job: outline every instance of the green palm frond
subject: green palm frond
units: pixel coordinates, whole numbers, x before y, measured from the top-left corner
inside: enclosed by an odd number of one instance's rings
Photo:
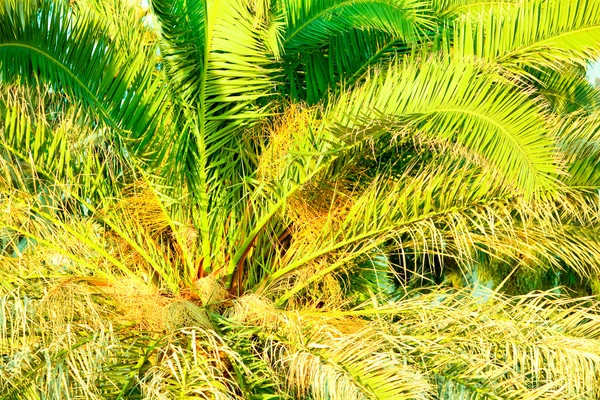
[[[552,106],[554,112],[562,115],[576,112],[578,111],[590,113],[597,109],[600,105],[600,91],[595,88],[588,80],[583,71],[573,70],[568,70],[548,71],[543,71],[539,73],[532,72],[537,81],[536,84],[539,88],[537,92],[546,98]]]
[[[511,7],[517,7],[529,0],[431,0],[432,8],[438,13],[445,16],[457,17],[461,15],[472,13],[481,14],[492,11],[496,11],[499,9]]]
[[[410,64],[392,63],[385,69],[371,72],[363,85],[344,92],[336,103],[327,113],[328,122],[350,141],[371,131],[389,130],[421,132],[433,140],[448,140],[459,144],[482,156],[515,183],[529,196],[537,191],[551,188],[554,184],[552,175],[557,173],[558,168],[554,160],[556,151],[544,122],[544,106],[528,98],[528,94],[516,84],[505,80],[485,66],[464,61],[445,62],[432,59]]]
[[[537,69],[553,69],[565,64],[585,66],[587,62],[595,60],[600,54],[600,2],[593,0],[555,0],[549,1],[538,0],[524,2],[518,7],[500,9],[484,16],[475,14],[465,15],[455,22],[453,53],[459,56],[476,56],[491,62],[497,62],[509,70],[521,72],[524,65]]]
[[[342,80],[350,77],[353,81],[368,67],[374,64],[385,54],[399,49],[404,51],[417,43],[433,25],[431,15],[422,3],[414,1],[334,1],[292,0],[283,2],[283,14],[285,19],[283,37],[284,67],[289,93],[293,99],[304,99],[313,104],[323,98],[326,92]]]
[[[37,192],[49,202],[67,200],[73,195],[94,200],[101,196],[109,196],[131,175],[125,151],[110,135],[105,126],[98,126],[93,130],[90,118],[69,105],[63,110],[64,98],[45,91],[37,93],[34,89],[3,86],[3,93],[0,99],[0,129],[2,133],[0,140],[1,165],[5,182],[23,191]],[[53,193],[62,191],[62,194],[52,198]],[[44,195],[40,188],[48,185]]]
[[[406,50],[407,46],[399,43],[397,39],[386,33],[374,30],[362,29],[354,29],[346,32],[331,36],[329,50],[330,63],[335,74],[348,79],[343,79],[351,84],[371,66],[384,60],[389,56]]]
[[[173,95],[172,122],[168,132],[170,153],[167,162],[166,184],[177,187],[176,197],[191,195],[195,204],[193,218],[199,229],[202,248],[198,257],[203,260],[204,271],[210,272],[212,260],[222,256],[235,240],[225,233],[228,218],[233,208],[240,207],[243,194],[243,177],[253,169],[252,157],[244,142],[243,131],[268,115],[268,104],[264,105],[264,100],[274,89],[272,62],[262,41],[265,32],[255,29],[253,16],[245,5],[235,0],[207,2],[208,8],[201,2],[191,3],[183,1],[153,1],[152,6],[160,25],[161,37],[160,47],[165,56],[165,71],[168,82],[174,85],[169,89]],[[182,189],[182,177],[188,188]]]
[[[340,84],[345,82],[351,84],[358,80],[369,67],[390,58],[395,54],[407,52],[411,47],[389,33],[367,28],[358,28],[331,34],[325,48],[303,53],[292,61],[292,56],[288,57],[288,67],[286,71],[290,94],[293,99],[305,99],[310,105],[324,98],[327,91],[333,90]]]
[[[160,48],[161,54],[165,60],[165,66],[172,92],[181,97],[183,101],[188,101],[201,96],[202,79],[206,72],[205,65],[209,44],[207,44],[206,32],[211,26],[206,26],[208,17],[205,13],[205,2],[201,1],[195,2],[173,0],[151,1],[152,10],[158,22],[161,42]]]
[[[304,237],[301,231],[296,233],[297,238],[286,252],[284,267],[270,274],[269,279],[274,281],[322,257],[328,259],[326,267],[312,275],[306,282],[287,291],[279,301],[285,301],[311,283],[331,272],[341,268],[359,257],[368,255],[392,239],[407,236],[402,240],[417,244],[420,252],[450,253],[452,249],[444,249],[452,236],[460,242],[452,250],[463,250],[466,257],[473,251],[473,243],[469,238],[470,223],[477,217],[469,214],[458,226],[462,213],[479,215],[485,225],[487,212],[494,212],[496,220],[506,221],[511,211],[500,209],[494,211],[493,202],[505,203],[508,199],[500,180],[496,180],[497,191],[491,188],[492,178],[463,169],[452,169],[447,165],[442,165],[438,170],[436,179],[428,170],[414,177],[409,173],[396,180],[384,175],[379,177],[354,200],[343,206],[348,210],[337,214],[331,212],[319,226],[316,234],[309,232],[310,237]],[[450,230],[445,231],[447,217]],[[503,223],[499,222],[496,229],[500,229]]]
[[[600,122],[600,113],[596,110],[593,114],[586,116],[575,114],[561,121],[557,126],[557,135],[561,145],[562,150],[565,154],[568,170],[568,174],[561,179],[571,187],[595,192],[600,186],[600,176],[598,160],[600,148],[599,136]]]
[[[479,164],[483,172],[473,165],[452,158],[431,169],[420,165],[397,179],[385,170],[351,206],[349,213],[336,214],[333,198],[327,210],[330,214],[305,243],[301,238],[287,250],[284,258],[277,261],[282,267],[270,271],[263,283],[273,282],[322,257],[332,257],[328,262],[329,266],[284,295],[285,299],[331,272],[339,269],[361,256],[365,257],[389,240],[399,240],[404,251],[420,254],[439,254],[456,257],[469,265],[477,250],[513,258],[525,253],[539,265],[547,263],[556,267],[566,264],[576,269],[583,276],[589,276],[587,263],[589,259],[577,252],[572,257],[567,250],[552,254],[556,249],[568,244],[564,249],[577,250],[576,241],[557,241],[544,248],[544,240],[561,237],[562,224],[560,206],[544,200],[536,201],[534,205],[512,192],[515,188],[497,173],[505,167],[503,160],[491,165],[487,160],[472,156],[468,147],[457,153],[459,159],[465,156]],[[349,103],[359,111],[356,116],[346,110],[344,102],[328,111],[329,115],[345,117],[342,123],[332,118],[303,123],[295,138],[288,138],[283,131],[270,144],[277,150],[281,140],[288,145],[288,154],[279,155],[269,166],[274,174],[273,186],[265,192],[276,196],[268,203],[255,207],[268,212],[262,220],[270,219],[277,208],[282,210],[295,196],[318,182],[323,173],[334,176],[348,172],[347,168],[356,163],[362,153],[370,151],[369,140],[380,140],[387,129],[399,130],[399,123],[382,122],[359,128],[364,114],[370,109],[380,119],[384,107],[392,107],[396,99],[381,95],[382,107],[374,101],[369,105]],[[407,107],[419,100],[406,91],[399,94],[402,106]],[[528,219],[548,215],[531,223],[540,224],[534,240],[527,240],[528,229],[535,231]],[[551,145],[545,167],[558,168]],[[430,133],[422,131],[413,135],[415,142],[427,141]],[[251,235],[237,254],[244,255],[256,236]],[[539,139],[547,135],[548,144],[551,136],[544,125],[539,125]],[[523,120],[514,119],[514,132],[520,134]],[[392,73],[388,87],[403,81]],[[234,256],[229,271],[234,270],[241,257]],[[365,91],[358,95],[370,99],[378,95]],[[262,232],[267,238],[281,235],[282,231],[275,233]],[[521,106],[529,95],[519,93]],[[256,234],[262,230],[266,222],[257,224]],[[586,240],[591,249],[596,249],[598,244]],[[525,219],[521,225],[513,212]],[[553,178],[548,174],[543,179],[553,183]],[[354,128],[349,133],[343,122]],[[296,129],[293,121],[289,121],[290,129]],[[435,164],[438,160],[429,158],[427,162]],[[334,126],[333,133],[327,130],[327,126]],[[347,196],[334,191],[333,196]],[[266,148],[265,155],[275,150]],[[430,129],[439,129],[439,125],[432,125]],[[539,143],[530,142],[534,149]],[[287,225],[294,226],[293,218]],[[391,141],[392,148],[398,142]]]
[[[262,117],[260,113],[250,112],[249,105],[270,92],[274,84],[268,68],[272,62],[267,55],[259,32],[255,32],[252,25],[253,21],[249,11],[236,1],[216,2],[209,2],[210,10],[206,12],[204,2],[191,3],[184,1],[155,1],[151,5],[159,23],[161,38],[161,53],[165,59],[165,67],[172,92],[183,101],[190,102],[190,106],[200,112],[202,131],[207,130],[207,144],[213,144],[208,133],[214,130],[227,128],[219,125],[229,120],[229,130],[238,125],[233,120]],[[232,35],[236,37],[235,46],[232,45]],[[232,33],[231,28],[235,27],[236,31]]]
[[[285,0],[282,5],[285,21],[285,31],[283,45],[286,54],[301,52],[306,49],[314,49],[327,42],[331,34],[347,31],[353,28],[371,28],[392,34],[399,39],[411,43],[418,39],[426,28],[433,26],[423,2],[408,0],[372,1],[364,0],[360,1],[350,0]]]
[[[40,81],[48,83],[56,91],[62,91],[85,104],[92,115],[96,115],[112,128],[124,139],[133,139],[126,144],[141,155],[158,151],[151,147],[153,134],[160,121],[162,95],[160,90],[152,80],[153,66],[142,68],[127,65],[112,48],[108,37],[93,20],[82,13],[75,14],[65,2],[52,2],[39,0],[25,3],[10,1],[0,11],[0,75],[4,82],[19,80],[36,85]]]

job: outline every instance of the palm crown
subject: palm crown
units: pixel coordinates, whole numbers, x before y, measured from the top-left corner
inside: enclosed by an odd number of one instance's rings
[[[55,369],[30,389],[18,370],[1,383],[12,396],[79,394],[90,396],[163,396],[168,392],[211,397],[291,396],[317,398],[475,398],[560,398],[597,395],[595,369],[600,359],[597,346],[597,306],[541,294],[512,298],[489,292],[483,301],[465,291],[413,295],[409,288],[437,278],[455,286],[497,284],[511,293],[551,288],[577,278],[594,289],[600,269],[597,224],[599,93],[585,80],[585,66],[600,55],[600,1],[526,0],[481,2],[465,0],[155,0],[147,12],[122,0],[7,2],[0,12],[0,76],[3,83],[1,156],[3,205],[11,211],[2,218],[2,257],[9,266],[21,261],[19,272],[5,271],[3,307],[26,318],[28,297],[36,299],[33,316],[20,328],[13,318],[4,339],[13,360],[21,343],[28,342],[33,372],[44,354],[77,368]],[[92,389],[72,372],[97,365],[93,353],[103,342],[116,344],[97,357],[124,362],[109,361]],[[63,351],[52,352],[44,335],[33,334],[31,326],[56,329]],[[36,276],[56,279],[54,290],[41,290]],[[79,337],[71,338],[60,323],[76,323]],[[529,323],[537,327],[536,339],[524,338]],[[73,302],[72,311],[59,310],[65,297]],[[537,356],[556,368],[537,369]],[[131,333],[128,323],[144,328],[143,333]],[[438,325],[439,342],[427,331]],[[483,338],[480,346],[469,340],[475,334]],[[154,316],[131,314],[132,307]],[[502,330],[489,319],[502,320]]]

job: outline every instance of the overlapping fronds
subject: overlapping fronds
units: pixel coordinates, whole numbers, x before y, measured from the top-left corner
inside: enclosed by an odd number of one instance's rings
[[[303,99],[313,104],[325,97],[326,93],[344,79],[355,80],[365,69],[374,64],[384,55],[398,50],[405,51],[425,37],[426,32],[433,28],[433,17],[424,3],[419,1],[392,0],[388,1],[320,1],[292,0],[282,2],[282,10],[284,22],[282,43],[285,73],[290,95],[293,99]]]
[[[126,151],[104,126],[90,127],[91,120],[73,107],[64,107],[64,98],[43,87],[38,92],[30,88],[4,86],[0,101],[0,129],[2,133],[0,140],[0,162],[3,178],[6,184],[23,191],[38,192],[50,204],[78,195],[90,199],[111,195],[129,176],[130,170],[126,156]]]
[[[408,64],[391,63],[387,69],[372,71],[365,84],[344,93],[326,115],[331,124],[339,130],[339,135],[346,135],[349,142],[366,133],[393,129],[423,132],[433,138],[450,140],[471,149],[484,157],[529,195],[543,189],[550,189],[554,184],[553,174],[557,173],[555,146],[550,139],[544,120],[545,114],[541,105],[531,99],[514,83],[504,80],[492,70],[482,65],[464,60],[451,62],[431,60]]]
[[[286,24],[283,45],[286,53],[295,53],[300,52],[307,48],[314,49],[327,42],[331,34],[347,31],[353,28],[372,28],[389,33],[406,42],[414,42],[422,35],[424,30],[432,26],[431,16],[426,12],[426,7],[423,2],[408,0],[370,1],[328,0],[284,0],[282,7]]]
[[[215,332],[194,328],[180,332],[184,339],[167,345],[160,349],[159,360],[143,379],[142,384],[144,398],[155,399],[162,399],[166,397],[181,396],[201,398],[228,399],[244,399],[240,394],[240,388],[235,376],[230,374],[232,362],[241,366],[240,372],[245,368],[239,362],[237,354],[231,350]]]
[[[209,2],[210,12],[206,12],[204,2],[166,1],[153,1],[152,6],[159,23],[161,37],[160,48],[165,60],[165,67],[171,91],[182,102],[179,106],[199,115],[197,120],[182,122],[185,131],[178,134],[191,134],[195,139],[197,148],[184,148],[209,166],[213,160],[206,158],[226,150],[233,152],[239,151],[233,133],[240,125],[265,116],[253,102],[271,92],[274,84],[267,66],[271,63],[259,33],[253,30],[251,13],[236,1]],[[236,39],[233,47],[232,36]],[[192,156],[187,154],[183,160]]]
[[[289,390],[299,398],[310,396],[316,399],[396,399],[433,399],[434,388],[424,375],[412,366],[407,365],[406,360],[389,349],[389,345],[383,340],[374,336],[373,332],[363,331],[354,335],[350,334],[339,337],[327,337],[328,335],[311,334],[297,342],[274,345],[271,363],[283,374],[287,376]],[[369,342],[368,347],[363,344]]]
[[[287,388],[297,397],[334,398],[459,398],[560,399],[597,396],[597,369],[600,358],[598,351],[598,304],[589,300],[571,300],[544,293],[511,298],[489,291],[466,291],[459,292],[435,291],[373,308],[369,305],[350,311],[339,311],[329,304],[327,312],[270,312],[268,319],[242,318],[249,333],[256,324],[262,327],[259,337],[266,349],[263,358],[274,370],[285,376]],[[386,382],[377,381],[383,375],[379,369],[385,369]],[[374,318],[369,321],[362,320],[360,316]],[[254,308],[262,309],[253,299]]]
[[[147,64],[158,62],[159,56],[156,51],[157,39],[156,34],[152,27],[152,21],[139,3],[131,0],[111,0],[107,1],[97,0],[79,0],[73,3],[76,10],[95,19],[99,25],[104,28],[111,39],[111,44],[115,49],[126,61],[130,67],[146,68]],[[134,42],[138,51],[131,51]]]
[[[205,72],[204,72],[207,45],[205,36],[206,30],[211,27],[205,27],[207,17],[204,8],[206,2],[195,2],[191,3],[174,0],[172,1],[151,1],[152,9],[160,28],[161,52],[166,62],[165,66],[173,92],[178,94],[184,101],[200,96],[202,78]]]
[[[382,169],[371,184],[344,181],[320,183],[320,175],[326,170],[330,175],[352,171],[353,159],[362,152],[369,152],[369,141],[389,129],[401,130],[406,119],[391,123],[385,119],[370,126],[363,122],[368,108],[361,103],[354,104],[349,101],[353,112],[346,112],[345,103],[329,112],[334,116],[344,116],[341,123],[332,118],[322,126],[306,111],[283,118],[285,122],[264,151],[260,174],[290,188],[274,192],[286,199],[286,203],[271,201],[265,210],[286,209],[286,234],[291,238],[281,258],[270,259],[272,269],[262,281],[261,290],[282,278],[287,282],[290,275],[309,265],[310,277],[290,286],[282,281],[280,304],[310,286],[326,278],[329,273],[347,268],[362,257],[368,257],[379,248],[393,249],[392,242],[404,254],[455,258],[463,268],[470,269],[481,252],[523,265],[527,268],[571,268],[583,277],[592,278],[600,269],[596,259],[600,249],[593,237],[596,208],[578,194],[559,185],[550,174],[552,169],[559,170],[557,146],[550,144],[553,136],[546,124],[540,124],[538,134],[548,145],[545,163],[540,163],[542,179],[553,189],[551,197],[541,188],[533,199],[501,175],[503,161],[490,163],[486,157],[472,156],[468,145],[460,151],[448,150],[452,145],[438,148],[432,138],[431,150],[445,152],[449,157],[428,156],[429,167],[419,165],[400,173]],[[393,111],[393,101],[381,95],[381,105],[373,101],[377,116],[385,114],[385,106]],[[412,133],[412,140],[426,143],[431,133],[419,131]],[[402,92],[404,101],[401,105],[407,107],[417,100]],[[514,119],[514,132],[520,132],[522,120]],[[540,144],[526,139],[534,154]],[[341,170],[332,169],[339,159],[343,160]],[[333,126],[334,137],[326,126]],[[307,138],[301,132],[312,132]],[[389,87],[398,80],[390,79]],[[434,132],[440,125],[432,125]],[[526,150],[515,143],[520,151]],[[277,250],[277,242],[272,247]]]
[[[596,191],[600,185],[600,175],[598,161],[600,138],[599,132],[600,124],[600,113],[596,110],[593,114],[586,116],[575,114],[565,118],[561,123],[557,125],[557,136],[567,160],[569,168],[568,174],[563,179],[567,185],[571,187],[586,190]]]
[[[199,237],[202,244],[198,257],[202,259],[204,271],[210,272],[215,253],[222,257],[221,248],[229,249],[236,241],[236,237],[226,234],[228,219],[233,208],[242,208],[240,202],[243,195],[243,177],[253,169],[252,158],[243,140],[243,130],[268,115],[268,104],[265,100],[276,86],[271,69],[272,60],[263,41],[264,31],[254,26],[255,20],[246,6],[237,1],[190,2],[183,1],[153,1],[152,6],[157,16],[161,34],[160,47],[165,59],[165,71],[174,102],[173,123],[169,131],[171,153],[167,162],[166,183],[175,187],[177,197],[190,195],[195,204],[193,218],[199,230]],[[180,190],[183,178],[188,190]],[[224,259],[217,259],[216,263],[224,263]]]
[[[434,10],[441,15],[455,17],[465,14],[474,13],[484,14],[482,13],[489,13],[490,11],[497,12],[502,8],[514,7],[518,7],[528,0],[448,0],[432,0],[431,3]]]
[[[59,304],[50,305],[52,293],[42,300],[28,297],[27,293],[16,291],[3,295],[0,301],[2,311],[0,322],[2,329],[0,336],[2,343],[2,365],[3,373],[0,379],[0,390],[5,398],[34,398],[38,396],[65,397],[80,395],[90,398],[104,398],[118,395],[122,383],[130,378],[131,369],[119,367],[124,360],[133,361],[142,355],[148,342],[140,337],[138,343],[124,339],[122,345],[102,318],[106,316],[101,307],[87,296],[79,296],[87,291],[84,285],[72,284],[75,293],[67,299],[74,308]],[[64,288],[65,283],[59,283],[56,287],[49,286],[50,292]],[[69,314],[69,319],[56,318],[56,313],[63,315]]]
[[[184,397],[224,399],[579,399],[600,397],[600,306],[595,298],[567,300],[565,282],[579,293],[597,292],[600,273],[598,142],[600,96],[584,79],[586,63],[600,55],[600,0],[151,0],[148,11],[127,0],[6,0],[0,11],[0,249],[0,394],[8,398],[158,398]],[[501,295],[534,288],[552,289],[553,294]],[[429,281],[441,282],[446,288],[413,288]],[[290,104],[299,99],[316,105]]]
[[[91,271],[103,278],[111,277],[116,270],[139,282],[150,282],[155,274],[167,288],[174,293],[178,292],[182,282],[189,279],[192,283],[196,278],[196,271],[191,263],[191,253],[195,245],[195,231],[190,231],[189,227],[176,224],[169,216],[166,210],[166,204],[158,202],[153,192],[146,187],[142,187],[142,194],[147,199],[145,204],[136,204],[140,199],[139,194],[129,197],[124,197],[121,202],[109,201],[97,208],[79,199],[93,217],[77,219],[77,224],[73,218],[63,216],[67,211],[63,204],[46,204],[43,198],[35,198],[16,191],[2,193],[4,198],[11,197],[10,208],[19,209],[23,215],[29,213],[29,217],[20,219],[10,218],[0,220],[0,227],[18,241],[10,247],[16,247],[20,241],[30,242],[32,248],[39,247],[60,255],[67,260],[65,270],[75,274],[80,273],[87,276],[86,270]],[[61,194],[49,193],[50,199]],[[72,263],[74,268],[68,267]]]
[[[268,301],[251,294],[238,299],[224,317],[218,317],[219,335],[206,325],[176,329],[169,335],[139,336],[128,330],[111,329],[114,312],[107,313],[105,296],[119,298],[84,281],[63,281],[52,287],[45,299],[30,298],[16,290],[0,298],[4,374],[0,377],[3,393],[19,397],[42,393],[49,396],[69,396],[84,395],[90,398],[161,398],[178,393],[200,396],[238,399],[263,394],[319,398],[388,398],[392,399],[477,398],[540,399],[593,398],[597,395],[600,321],[598,304],[591,299],[571,300],[544,293],[511,298],[493,292],[464,290],[460,292],[438,291],[410,295],[399,301],[373,307],[371,302],[347,312],[336,304],[328,304],[325,309],[294,310],[289,312],[278,310]],[[59,301],[57,290],[74,305],[67,319],[49,319],[48,310],[59,311],[58,304],[50,307],[48,301]],[[41,332],[35,328],[52,321],[54,329]]]
[[[78,276],[87,276],[93,271],[94,275],[104,277],[110,269],[102,257],[109,254],[99,241],[105,232],[104,228],[98,221],[83,217],[77,218],[77,224],[72,218],[64,218],[64,213],[68,211],[63,204],[48,203],[46,197],[31,194],[0,186],[0,202],[4,211],[0,220],[3,244],[2,258],[14,258],[3,262],[5,266],[17,265],[21,267],[14,271],[16,277],[36,279],[50,278],[73,275]],[[56,193],[48,192],[48,199],[60,198],[62,192]],[[120,267],[126,267],[120,262]]]
[[[66,2],[36,1],[24,3],[14,1],[8,2],[0,12],[0,71],[4,82],[18,80],[34,84],[42,81],[82,102],[90,113],[99,117],[123,139],[140,139],[134,142],[128,142],[131,148],[143,152],[149,151],[148,145],[153,142],[153,134],[160,122],[162,94],[152,79],[153,67],[149,65],[142,69],[129,66],[112,48],[108,37],[97,23],[83,13],[74,14]]]
[[[359,320],[345,319],[311,318],[292,313],[288,314],[275,310],[268,300],[257,298],[254,294],[240,298],[230,312],[227,324],[233,337],[239,337],[244,331],[255,332],[253,326],[260,327],[254,334],[259,340],[265,351],[259,355],[265,364],[263,368],[277,376],[275,388],[283,388],[285,393],[295,398],[341,399],[350,398],[422,399],[433,398],[433,385],[421,372],[409,365],[393,351],[385,339],[364,328],[365,324]],[[364,345],[365,341],[371,343],[368,350]]]
[[[284,70],[289,88],[289,93],[293,99],[303,99],[311,103],[315,103],[323,98],[327,92],[343,79],[355,80],[365,69],[374,64],[387,53],[393,53],[399,50],[403,52],[424,38],[427,32],[433,28],[433,17],[423,2],[415,1],[320,1],[291,0],[282,2],[282,11],[284,20],[282,45],[284,54]]]
[[[482,298],[464,296],[464,294],[442,295],[435,293],[416,299],[410,299],[394,305],[397,311],[388,310],[398,316],[393,326],[399,348],[408,348],[416,358],[424,354],[419,350],[427,348],[426,342],[438,349],[428,348],[429,355],[424,360],[442,379],[443,393],[450,398],[465,392],[478,392],[481,397],[498,395],[502,398],[574,398],[581,396],[594,398],[597,394],[597,365],[600,360],[596,347],[597,336],[590,333],[598,329],[597,303],[592,303],[591,308],[577,301],[553,298],[545,293],[528,295],[511,299],[489,292]],[[436,338],[430,341],[426,338],[433,331]],[[494,380],[505,381],[507,385],[502,384]],[[452,381],[456,385],[445,385]]]
[[[412,48],[391,34],[374,29],[365,28],[361,29],[356,28],[330,35],[322,49],[318,49],[298,55],[287,55],[286,77],[292,99],[304,99],[310,104],[314,104],[327,97],[329,92],[334,90],[341,84],[345,82],[354,82],[359,79],[366,69],[398,53],[403,54]]]
[[[455,258],[465,269],[474,264],[479,252],[515,260],[518,264],[525,258],[531,263],[530,267],[549,265],[559,268],[569,266],[582,276],[591,277],[600,271],[600,264],[596,261],[600,253],[600,242],[594,239],[595,206],[586,203],[584,198],[571,197],[567,194],[558,194],[550,200],[540,199],[534,201],[512,194],[507,184],[493,175],[468,166],[461,168],[441,162],[434,172],[426,169],[413,176],[409,173],[393,180],[383,175],[362,192],[347,198],[339,212],[332,198],[324,211],[324,218],[304,232],[300,223],[281,263],[282,268],[272,273],[268,279],[273,282],[303,266],[325,259],[326,266],[316,271],[306,280],[286,289],[280,299],[280,303],[332,272],[343,268],[383,247],[391,248],[390,242],[396,243],[401,252],[413,255],[430,254]]]
[[[550,0],[523,1],[518,7],[501,8],[489,13],[484,17],[480,14],[467,14],[456,21],[454,27],[454,39],[452,53],[461,56],[473,55],[499,64],[510,70],[522,73],[525,66],[540,69],[554,69],[565,64],[585,66],[588,61],[593,61],[599,56],[598,43],[600,28],[600,2],[594,0],[576,1]]]
[[[588,80],[582,71],[571,69],[564,70],[560,69],[553,71],[545,71],[535,74],[537,80],[538,92],[547,99],[552,106],[553,111],[560,115],[572,113],[580,111],[589,113],[597,110],[600,105],[600,93]]]

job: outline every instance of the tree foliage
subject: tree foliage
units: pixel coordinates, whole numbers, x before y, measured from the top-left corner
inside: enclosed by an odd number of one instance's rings
[[[535,399],[598,398],[598,305],[594,297],[572,300],[568,296],[599,294],[598,191],[599,92],[585,78],[585,66],[600,56],[600,0],[515,0],[509,1],[427,0],[152,0],[148,11],[127,0],[6,0],[0,11],[0,267],[1,393],[8,398],[168,398],[175,395],[199,398],[426,399],[440,398]]]

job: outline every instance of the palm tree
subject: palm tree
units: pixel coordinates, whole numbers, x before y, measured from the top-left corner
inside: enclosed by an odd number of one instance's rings
[[[596,301],[570,301],[548,293],[512,298],[478,288],[488,282],[509,292],[548,289],[577,278],[594,289],[600,269],[597,230],[598,91],[585,81],[585,63],[600,57],[600,1],[537,0],[487,2],[427,0],[222,0],[216,1],[155,0],[148,13],[124,1],[7,1],[0,13],[0,79],[2,83],[1,200],[6,212],[1,221],[3,317],[6,374],[0,382],[8,397],[169,397],[168,393],[205,398],[457,398],[598,398],[595,370],[599,361]],[[433,275],[457,286],[475,282],[475,291],[411,291]]]

